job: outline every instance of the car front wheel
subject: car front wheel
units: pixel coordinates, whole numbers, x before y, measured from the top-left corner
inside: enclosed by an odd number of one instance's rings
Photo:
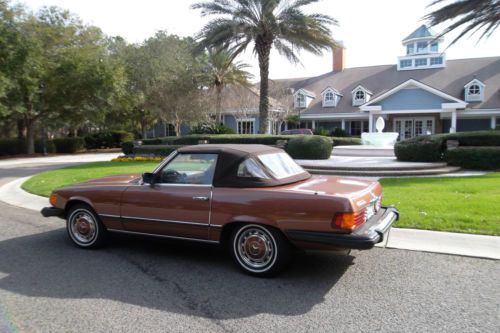
[[[77,246],[84,248],[98,248],[104,244],[107,236],[107,231],[97,215],[89,206],[81,204],[82,205],[76,205],[70,209],[67,215],[67,231],[70,238]]]
[[[257,276],[273,276],[279,273],[285,268],[289,261],[290,257],[290,246],[286,238],[280,232],[268,227],[254,224],[247,224],[239,227],[234,230],[231,238],[231,252],[233,257],[240,268],[246,273]]]

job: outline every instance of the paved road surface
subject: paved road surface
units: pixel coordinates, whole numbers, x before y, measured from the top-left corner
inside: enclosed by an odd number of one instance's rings
[[[43,219],[38,213],[0,203],[0,332],[196,332],[371,332],[375,331],[390,332],[488,332],[499,331],[500,285],[500,261],[388,249],[376,249],[361,252],[355,251],[349,256],[320,253],[297,256],[289,271],[276,279],[259,279],[246,276],[238,271],[225,253],[214,247],[155,240],[115,237],[107,248],[100,250],[81,250],[74,247],[67,238],[61,219]],[[30,174],[25,169],[7,174],[1,169],[0,178]]]

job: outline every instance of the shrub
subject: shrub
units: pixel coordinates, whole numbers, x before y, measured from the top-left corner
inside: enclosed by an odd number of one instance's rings
[[[330,132],[326,129],[322,128],[316,128],[318,129],[314,129],[313,134],[316,135],[326,136],[330,136]]]
[[[85,147],[88,149],[113,148],[121,147],[122,142],[131,141],[135,138],[134,137],[133,133],[128,132],[124,131],[110,131],[108,132],[102,132],[90,134],[85,137]]]
[[[350,135],[344,130],[340,128],[336,127],[331,133],[331,136],[336,137],[349,137]]]
[[[162,161],[164,157],[160,156],[154,156],[148,155],[150,156],[136,155],[130,155],[128,156],[120,156],[111,160],[112,161],[117,162],[121,162],[148,161],[153,161],[157,162],[158,161]]]
[[[191,134],[234,134],[235,132],[230,128],[223,125],[217,124],[211,124],[203,123],[195,126],[191,128],[190,133]]]
[[[413,141],[408,140],[396,143],[394,150],[396,156],[398,160],[404,161],[423,162],[437,162],[443,160],[443,153],[442,142],[439,140],[425,140]]]
[[[51,153],[55,153],[56,151],[56,149],[53,141],[51,140],[46,139],[45,141],[45,145],[46,153],[50,154]],[[37,140],[35,140],[35,153],[44,153],[43,145],[44,145],[42,138]]]
[[[129,142],[123,142],[121,146],[122,147],[122,151],[125,155],[129,155],[133,154],[134,143],[131,141],[127,141]]]
[[[162,156],[167,156],[171,154],[172,152],[181,147],[183,146],[179,145],[154,145],[144,146],[145,145],[141,146],[133,147],[133,154],[138,155]]]
[[[54,144],[56,152],[59,153],[75,153],[84,149],[85,145],[85,140],[81,137],[68,137],[66,138],[57,138],[52,140]]]
[[[354,145],[360,145],[363,143],[362,142],[360,138],[344,137],[333,137],[332,140],[333,142],[333,146]]]
[[[330,138],[321,136],[302,136],[290,139],[286,147],[286,151],[292,158],[297,159],[326,159],[330,158],[332,150],[332,141]]]
[[[421,136],[399,142],[395,145],[395,154],[398,160],[406,161],[425,162],[432,162],[444,160],[444,156],[446,152],[446,142],[449,140],[455,140],[459,142],[459,146],[500,146],[500,132],[492,130],[488,131],[464,132],[432,135],[428,136]]]
[[[26,152],[26,144],[25,140],[15,139],[0,139],[0,156],[22,154]]]
[[[446,158],[448,164],[468,169],[489,170],[500,170],[500,147],[463,147],[447,151]]]

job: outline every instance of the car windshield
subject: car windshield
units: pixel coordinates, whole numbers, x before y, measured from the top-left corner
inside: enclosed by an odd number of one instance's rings
[[[283,152],[284,153],[278,153],[259,155],[258,157],[261,162],[274,177],[278,179],[281,179],[297,175],[305,172],[289,155]]]

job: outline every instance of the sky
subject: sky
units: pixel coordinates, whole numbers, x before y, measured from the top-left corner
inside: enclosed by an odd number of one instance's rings
[[[346,67],[354,67],[393,64],[397,63],[397,57],[406,53],[400,41],[423,23],[422,17],[431,10],[427,6],[432,0],[322,0],[315,4],[305,7],[307,12],[315,12],[330,15],[339,21],[339,26],[333,27],[332,34],[335,39],[343,42],[346,48]],[[106,35],[124,37],[128,42],[139,43],[161,29],[180,36],[194,36],[211,18],[201,18],[200,11],[190,9],[190,4],[201,1],[182,0],[24,0],[16,2],[24,3],[29,9],[36,10],[44,6],[56,6],[67,9],[76,14],[86,23],[100,27]],[[274,79],[315,76],[332,70],[332,52],[325,52],[321,57],[305,52],[300,53],[301,64],[292,64],[275,52],[271,52],[270,77]],[[500,30],[488,39],[477,42],[479,34],[461,40],[446,50],[446,59],[456,59],[495,56],[500,56]],[[255,77],[254,81],[258,81],[258,63],[250,49],[237,59],[252,65],[251,71]],[[445,36],[445,46],[454,39],[454,34]],[[433,29],[439,32],[443,27],[439,26]]]

